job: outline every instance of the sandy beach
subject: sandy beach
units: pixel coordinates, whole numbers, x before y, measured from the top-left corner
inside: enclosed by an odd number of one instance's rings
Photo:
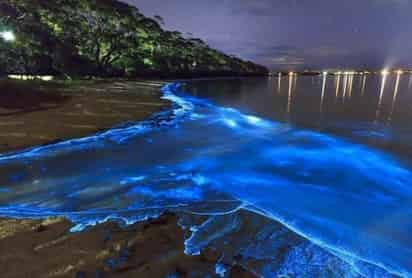
[[[177,217],[171,213],[158,218],[126,227],[121,227],[117,224],[109,222],[88,229],[80,233],[70,233],[71,223],[63,219],[27,220],[0,219],[0,266],[3,277],[97,277],[189,277],[202,277],[207,274],[212,278],[216,275],[214,270],[220,254],[210,249],[204,250],[200,256],[188,256],[184,254],[184,232],[177,224]],[[255,277],[239,266],[234,266],[231,271],[231,277]]]
[[[33,81],[0,81],[0,154],[20,150],[34,146],[43,145],[74,138],[79,138],[120,125],[140,121],[146,119],[157,112],[168,108],[168,102],[160,98],[160,88],[163,82],[101,81],[64,81],[50,83]]]
[[[79,233],[70,233],[72,223],[62,218],[40,220],[0,218],[0,268],[4,277],[172,277],[193,277],[193,269],[201,276],[207,274],[215,276],[215,267],[220,255],[211,250],[204,250],[200,256],[188,256],[184,254],[185,232],[177,225],[177,217],[171,213],[155,219],[122,228],[116,223],[110,222],[98,225]],[[158,112],[168,108],[170,104],[160,98],[161,82],[110,82],[82,81],[68,86],[63,83],[44,83],[12,81],[3,81],[0,86],[2,92],[0,96],[0,153],[13,152],[32,147],[89,135],[120,125],[143,120]],[[255,277],[239,266],[232,266],[230,277]]]

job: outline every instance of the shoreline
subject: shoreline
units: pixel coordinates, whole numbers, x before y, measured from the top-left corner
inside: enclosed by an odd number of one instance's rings
[[[169,108],[171,103],[161,98],[160,88],[167,82],[149,81],[121,81],[117,80],[105,81],[44,82],[30,81],[0,80],[0,89],[4,92],[0,98],[0,155],[17,152],[37,146],[43,146],[71,139],[81,138],[106,131],[125,124],[138,122],[148,119],[154,114]]]
[[[76,224],[64,216],[31,218],[10,217],[0,216],[0,254],[8,254],[0,257],[0,267],[6,277],[147,277],[184,277],[191,274],[195,268],[199,275],[220,276],[216,269],[221,257],[218,251],[207,248],[197,256],[193,256],[185,254],[186,231],[178,225],[178,215],[166,212],[160,216],[128,225],[122,225],[114,220],[109,220],[102,223],[87,227],[83,230],[76,232],[71,231]],[[232,261],[227,261],[224,267],[230,269],[228,277],[242,277],[246,278],[257,277],[241,266]],[[160,87],[156,87],[158,102],[163,104],[159,109],[154,111],[148,116],[135,119],[135,122],[142,122],[159,112],[169,108],[173,104],[161,98]],[[29,145],[19,150],[24,152],[33,148],[46,146],[58,142],[47,142],[43,145]],[[81,139],[81,138],[62,137],[60,141]],[[16,150],[7,149],[7,153],[2,152],[6,156]],[[23,115],[37,113],[37,111],[26,111]],[[95,132],[90,132],[86,136],[93,136]],[[40,111],[48,113],[48,109]],[[105,131],[97,130],[98,134]],[[114,129],[116,125],[107,129]],[[169,83],[164,82],[163,86]]]
[[[69,231],[76,225],[64,217],[24,218],[0,217],[0,253],[3,254],[0,259],[0,267],[6,277],[104,277],[110,276],[123,277],[163,277],[169,275],[186,275],[194,268],[200,269],[205,273],[214,275],[214,266],[218,261],[218,256],[189,256],[184,254],[184,231],[178,226],[176,214],[165,214],[156,218],[123,227],[113,221],[109,221],[89,227],[79,232],[74,233]],[[7,140],[0,136],[0,156],[33,148],[45,146],[62,141],[79,139],[112,129],[126,122],[123,117],[119,117],[114,121],[110,122],[111,126],[103,126],[97,120],[94,128],[86,131],[74,132],[59,136],[58,140],[48,140],[44,138],[40,141],[30,138],[22,143],[10,147]],[[139,88],[139,92],[127,92],[114,88],[115,93],[122,93],[129,94],[129,101],[141,101],[140,93],[149,94],[150,99],[153,103],[158,104],[141,115],[133,114],[133,122],[140,122],[146,120],[157,113],[170,107],[171,103],[161,98],[160,87],[146,80],[147,88]],[[115,82],[101,85],[105,88],[89,87],[87,93],[77,88],[70,93],[62,91],[50,93],[48,89],[41,93],[47,94],[41,101],[46,102],[50,98],[67,95],[78,97],[77,103],[85,95],[99,98],[103,92],[97,90],[111,90],[111,84],[130,84],[130,81]],[[77,107],[64,104],[62,106],[48,107],[44,109],[27,109],[21,106],[15,117],[23,121],[34,115],[45,119],[55,112],[67,108],[72,109]],[[241,267],[237,267],[232,271],[236,277],[254,277]],[[112,93],[108,96],[109,105],[119,105]],[[14,115],[9,113],[5,115],[0,113],[0,119],[12,119]],[[36,132],[50,132],[38,126]],[[144,103],[139,107],[144,109],[148,99],[143,97]],[[145,252],[139,254],[140,245],[144,245]],[[87,110],[93,108],[88,106],[82,107]],[[131,254],[125,257],[124,253]]]
[[[308,238],[307,238],[302,234],[300,234],[290,227],[288,227],[288,225],[283,224],[281,221],[277,220],[274,221],[281,223],[280,224],[285,227],[289,230],[294,234],[296,234],[301,237],[304,238],[310,242],[312,241]],[[144,223],[145,224],[150,225],[152,224],[152,220],[148,220],[150,221],[144,221],[140,223],[133,225],[131,225],[131,227],[136,225]],[[96,226],[95,227],[97,229],[101,229],[101,227],[104,227],[109,224],[104,223],[103,224],[99,224]],[[86,228],[85,233],[88,233],[89,231],[94,229],[94,227],[93,228],[87,229]],[[322,245],[320,244],[316,244],[319,246],[322,248]],[[165,216],[160,216],[160,218],[163,218]],[[28,220],[21,220],[22,222],[26,221]],[[41,231],[44,228],[40,228]],[[177,225],[177,221],[175,224]],[[111,221],[107,222],[110,223],[110,222]],[[217,262],[216,260],[215,264]],[[64,221],[66,220],[61,220]],[[156,219],[155,222],[157,221]],[[273,218],[272,220],[274,220]],[[36,228],[35,230],[37,230]]]
[[[215,265],[219,262],[219,256],[212,250],[206,250],[199,256],[191,256],[184,253],[185,231],[177,224],[177,214],[166,213],[154,218],[124,226],[113,220],[91,226],[79,232],[70,232],[75,224],[65,217],[46,217],[32,218],[0,217],[0,256],[0,267],[6,277],[136,277],[185,277],[194,269],[211,276],[216,275]],[[173,103],[161,98],[160,86],[146,80],[147,88],[136,87],[137,83],[128,81],[117,81],[98,85],[105,87],[88,87],[88,93],[81,88],[76,88],[71,92],[59,91],[51,93],[49,88],[36,93],[45,94],[44,102],[56,96],[69,96],[77,98],[76,105],[85,95],[99,98],[103,93],[111,105],[116,105],[116,98],[110,90],[114,90],[114,94],[122,93],[129,94],[128,100],[141,101],[143,97],[139,95],[143,90],[145,102],[139,107],[144,109],[148,97],[156,105],[141,115],[134,114],[132,122],[141,122],[162,111],[169,109]],[[95,128],[79,133],[74,132],[59,136],[58,140],[48,140],[44,138],[40,142],[31,138],[11,147],[0,135],[0,156],[26,151],[32,148],[45,147],[54,143],[79,139],[104,132],[127,123],[123,117],[118,117],[112,126],[102,128],[101,122],[96,122]],[[46,119],[59,110],[77,108],[64,103],[56,106],[36,109],[28,109],[24,106],[13,112],[0,110],[0,119],[11,119],[15,117],[23,121],[36,116]],[[231,277],[256,277],[240,266],[231,265]],[[110,84],[133,84],[139,92],[125,92],[116,88],[112,88]],[[37,125],[37,132],[51,132]],[[162,82],[162,87],[168,83]],[[91,107],[82,107],[86,110]]]

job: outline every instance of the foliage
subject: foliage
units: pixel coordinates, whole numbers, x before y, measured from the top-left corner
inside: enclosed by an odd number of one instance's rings
[[[156,15],[154,19],[146,17],[135,7],[113,0],[56,0],[52,1],[34,0],[2,0],[0,4],[0,30],[12,30],[16,35],[16,42],[6,42],[0,39],[0,72],[27,73],[33,74],[46,73],[69,75],[134,76],[151,74],[155,75],[252,74],[263,74],[267,72],[265,68],[224,54],[211,48],[200,39],[184,38],[181,33],[162,30],[163,19]]]

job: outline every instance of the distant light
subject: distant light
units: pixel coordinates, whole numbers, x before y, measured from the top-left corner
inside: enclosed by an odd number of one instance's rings
[[[340,72],[336,72],[336,75],[341,75],[343,73],[339,71]]]
[[[397,73],[399,75],[403,74],[404,73],[403,70],[398,70]]]
[[[52,81],[54,78],[54,76],[45,76],[27,75],[8,75],[8,78],[12,79],[27,80],[32,80],[37,79],[45,81]]]
[[[325,71],[324,70],[323,75],[328,75],[328,73],[329,72]]]
[[[38,78],[44,81],[51,81],[55,78],[52,76],[41,76]]]
[[[16,41],[15,40],[16,38],[13,32],[11,31],[2,31],[4,32],[0,32],[0,37],[4,40],[8,42]]]
[[[358,74],[354,71],[346,71],[342,74],[347,75],[353,75]]]
[[[294,74],[294,72],[289,72],[289,76],[293,76]]]
[[[389,73],[389,71],[387,70],[382,70],[381,73],[383,75],[388,75]]]

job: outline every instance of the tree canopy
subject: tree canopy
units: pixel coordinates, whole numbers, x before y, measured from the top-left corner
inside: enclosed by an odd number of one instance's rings
[[[115,0],[56,0],[52,1],[32,0],[3,0],[0,4],[0,32],[4,31],[13,32],[16,40],[8,41],[0,38],[0,73],[49,74],[74,75],[126,76],[131,77],[150,74],[163,76],[180,75],[224,75],[263,74],[267,72],[266,68],[225,54],[210,47],[200,39],[186,38],[179,32],[166,31],[162,29],[163,20],[159,15],[152,19],[144,16],[137,8]]]

